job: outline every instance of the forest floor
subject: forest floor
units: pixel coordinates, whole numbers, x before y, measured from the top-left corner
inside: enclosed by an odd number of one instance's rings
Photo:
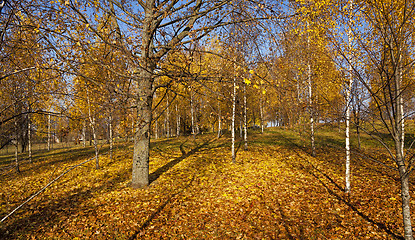
[[[200,135],[194,140],[191,136],[152,141],[150,171],[151,186],[138,190],[130,189],[132,149],[131,144],[117,143],[112,161],[106,154],[99,158],[101,168],[96,171],[94,160],[72,170],[0,224],[0,239],[308,239],[400,239],[403,234],[398,175],[372,162],[353,156],[352,165],[352,192],[349,196],[343,192],[344,180],[344,156],[341,138],[332,139],[329,134],[318,136],[317,157],[310,156],[307,142],[295,132],[275,128],[267,130],[264,134],[254,133],[249,136],[249,150],[243,150],[243,144],[238,145],[236,164],[231,163],[230,140],[226,135],[217,140],[213,134]],[[70,167],[93,156],[93,148],[76,148],[55,150],[35,156],[33,163],[21,165],[21,173],[17,174],[12,169],[0,172],[0,218],[4,216],[53,179]]]

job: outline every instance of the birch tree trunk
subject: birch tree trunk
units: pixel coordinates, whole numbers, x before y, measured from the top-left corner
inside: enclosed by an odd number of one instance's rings
[[[99,169],[99,164],[98,151],[98,147],[96,134],[95,123],[95,118],[91,113],[91,106],[89,92],[87,87],[86,86],[87,91],[87,95],[88,113],[88,117],[90,122],[90,126],[92,131],[94,148],[95,152],[95,155],[96,169]]]
[[[396,160],[398,167],[400,178],[401,186],[402,211],[404,226],[404,238],[407,240],[412,240],[413,238],[411,219],[410,202],[409,172],[405,164],[404,143],[404,111],[403,107],[402,84],[402,48],[400,47],[398,48],[397,65],[397,71],[395,71],[395,94],[394,99],[396,99],[396,109],[395,124],[396,133],[394,137],[395,145],[396,156]],[[398,36],[402,36],[401,34]]]
[[[396,83],[398,87],[396,99],[397,99],[397,115],[395,119],[395,124],[397,128],[397,136],[395,137],[395,141],[396,159],[399,171],[401,186],[402,211],[404,226],[404,236],[406,240],[413,239],[412,227],[411,223],[410,200],[409,178],[409,174],[407,169],[405,165],[404,149],[404,136],[404,127],[402,123],[404,119],[403,108],[403,101],[400,90],[400,79],[396,79]]]
[[[83,143],[83,147],[86,147],[86,124],[84,120],[83,125],[82,131]]]
[[[128,141],[134,142],[135,127],[135,123],[136,119],[134,118],[134,114],[132,114],[131,129],[131,139]]]
[[[193,96],[193,92],[191,87],[190,93],[190,97],[191,113],[191,117],[192,133],[193,137],[195,138],[196,131],[195,128],[194,110]]]
[[[236,103],[236,76],[234,76],[233,82],[233,86],[232,105],[232,116],[231,131],[232,147],[231,145],[232,157],[232,163],[234,163],[236,162],[235,143],[235,121]]]
[[[179,113],[177,103],[176,106],[176,136],[179,137],[180,135],[180,115]]]
[[[244,83],[243,82],[244,99],[243,115],[243,119],[244,123],[243,122],[244,134],[244,150],[248,150],[247,135],[247,105],[246,88],[246,84]]]
[[[300,137],[302,134],[301,126],[302,124],[302,120],[301,122],[302,117],[300,112],[301,106],[301,99],[300,94],[301,96],[300,89],[300,80],[297,74],[295,74],[296,86],[297,99],[298,111],[299,113],[297,122],[298,130]]]
[[[311,65],[310,61],[311,53],[310,54],[307,65],[307,70],[308,88],[309,102],[310,126],[311,147],[312,149],[312,156],[315,156],[315,145],[314,126],[314,113],[312,103],[313,105],[312,96],[312,89],[311,70]],[[309,51],[311,50],[310,47],[310,39],[308,35],[307,40],[307,44]],[[307,21],[307,28],[309,27],[309,23]]]
[[[169,98],[167,94],[166,100],[167,98],[167,102],[166,117],[166,132],[167,138],[170,138],[170,113],[169,102]]]
[[[93,135],[93,141],[95,153],[96,163],[96,169],[99,169],[99,165],[98,150],[98,146],[96,133],[95,124],[95,117],[92,117],[91,122],[91,127]]]
[[[218,101],[218,131],[217,138],[220,138],[222,129],[221,113],[220,101]]]
[[[361,146],[360,129],[360,103],[357,103],[357,109],[358,110],[354,111],[354,115],[356,128],[356,133],[358,141],[358,149],[361,150]]]
[[[20,171],[19,166],[18,149],[19,142],[18,125],[16,117],[14,121],[15,133],[15,168],[17,173],[21,172]]]
[[[112,112],[109,117],[109,136],[110,152],[110,158],[112,161],[113,155],[113,121]]]
[[[51,139],[51,117],[49,113],[48,116],[48,124],[47,129],[48,127],[47,134],[47,150],[50,151],[51,147],[51,141],[50,143]]]
[[[263,134],[264,130],[264,121],[263,106],[263,97],[261,93],[260,102],[260,113],[261,129],[261,134]],[[255,121],[254,124],[255,126]]]
[[[29,162],[32,163],[32,147],[31,130],[31,118],[29,113],[28,116],[28,133],[27,131],[28,137],[28,154]],[[30,113],[30,108],[29,111]]]
[[[345,130],[345,149],[346,153],[345,172],[345,193],[349,193],[351,189],[351,180],[350,157],[350,118],[351,96],[351,91],[353,83],[353,72],[352,74],[353,69],[351,64],[351,60],[349,58],[349,62],[350,62],[348,71],[349,77],[346,88],[346,94],[345,99],[346,103],[345,118],[346,129]],[[353,7],[353,0],[349,0],[349,5],[350,16],[349,23],[349,29],[347,33],[348,37],[348,49],[351,58],[352,39],[351,24],[352,22],[351,15]]]
[[[158,139],[159,138],[158,127],[158,122],[156,119],[155,124],[155,139]]]

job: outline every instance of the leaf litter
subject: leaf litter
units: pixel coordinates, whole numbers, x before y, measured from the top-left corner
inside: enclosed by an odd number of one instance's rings
[[[100,157],[101,169],[95,170],[92,162],[71,172],[63,179],[36,198],[3,223],[0,228],[0,237],[6,239],[223,239],[385,239],[401,238],[402,222],[400,215],[399,183],[381,173],[368,163],[355,158],[352,195],[347,195],[342,192],[343,176],[343,153],[334,149],[319,149],[316,157],[311,157],[301,146],[293,147],[284,131],[252,135],[248,151],[239,150],[236,164],[231,164],[229,138],[214,139],[212,135],[201,136],[194,141],[183,137],[165,142],[153,141],[150,168],[152,183],[148,188],[136,190],[130,188],[132,145],[118,144],[112,160],[105,156]],[[24,166],[20,175],[13,173],[1,177],[0,204],[2,217],[47,183],[66,166],[77,164],[85,159],[72,160],[70,151],[50,159]]]

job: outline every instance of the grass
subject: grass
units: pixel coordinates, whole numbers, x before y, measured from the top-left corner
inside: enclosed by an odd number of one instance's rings
[[[242,146],[238,147],[237,164],[231,164],[230,141],[228,135],[217,140],[213,134],[202,135],[197,138],[185,137],[157,140],[151,142],[150,178],[152,183],[147,189],[134,190],[130,188],[132,145],[118,143],[113,160],[106,155],[100,157],[101,169],[96,170],[92,162],[73,170],[42,194],[33,200],[0,225],[0,238],[7,239],[252,239],[400,239],[403,231],[400,210],[399,183],[396,174],[364,159],[353,157],[353,187],[351,196],[344,194],[342,189],[344,178],[343,151],[330,145],[342,146],[342,137],[335,131],[323,130],[317,137],[317,157],[311,157],[308,148],[308,140],[294,131],[272,128],[262,135],[257,132],[249,134],[249,149],[244,152]],[[0,217],[4,216],[15,207],[67,168],[84,160],[93,155],[93,148],[77,148],[53,150],[46,155],[40,153],[32,164],[23,164],[20,175],[10,171],[0,175]],[[101,152],[108,151],[106,146]]]

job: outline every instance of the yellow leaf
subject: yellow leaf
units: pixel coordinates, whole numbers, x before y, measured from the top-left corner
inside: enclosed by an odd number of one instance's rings
[[[244,79],[244,83],[248,85],[252,83],[251,82],[249,79],[245,78]]]

